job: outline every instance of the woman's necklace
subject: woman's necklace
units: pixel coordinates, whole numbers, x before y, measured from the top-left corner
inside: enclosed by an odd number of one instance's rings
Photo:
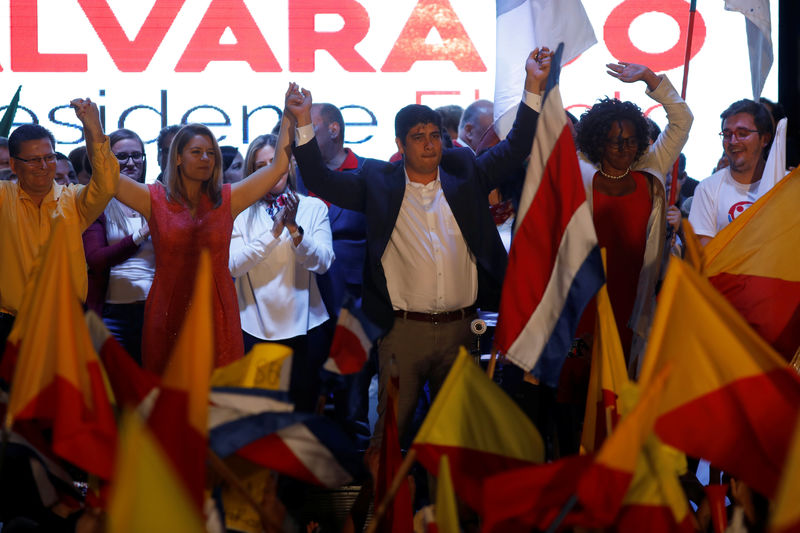
[[[630,165],[622,175],[616,176],[611,175],[604,172],[602,166],[602,162],[598,169],[599,172],[605,177],[609,179],[615,180],[619,180],[625,177],[629,174],[629,173],[631,169]]]

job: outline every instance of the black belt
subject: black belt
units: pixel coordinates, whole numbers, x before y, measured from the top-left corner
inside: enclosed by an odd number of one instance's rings
[[[394,313],[395,316],[403,319],[435,323],[442,323],[451,322],[464,319],[469,317],[477,312],[477,307],[474,305],[457,310],[433,313],[428,313],[400,310],[395,310]]]

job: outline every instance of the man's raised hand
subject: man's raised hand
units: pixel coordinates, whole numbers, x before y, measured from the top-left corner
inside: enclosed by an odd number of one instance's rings
[[[547,47],[543,47],[534,49],[527,58],[525,67],[526,71],[525,89],[529,92],[536,93],[540,93],[544,90],[551,66],[553,56],[553,52]]]
[[[289,89],[286,94],[285,108],[294,117],[297,122],[297,126],[303,126],[311,123],[311,117],[310,113],[312,102],[311,94],[307,89],[302,89],[295,83],[291,83]]]
[[[100,142],[104,136],[98,108],[96,104],[89,99],[76,98],[70,101],[70,105],[75,111],[77,118],[82,122],[84,134],[88,143]]]

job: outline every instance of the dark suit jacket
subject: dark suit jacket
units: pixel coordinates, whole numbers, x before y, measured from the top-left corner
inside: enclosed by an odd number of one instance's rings
[[[317,275],[317,284],[329,315],[333,318],[337,317],[341,308],[346,293],[350,293],[354,299],[360,298],[362,290],[362,281],[366,250],[366,220],[363,213],[342,208],[332,203],[327,210],[330,223],[335,260],[326,273]],[[363,166],[364,160],[348,149],[348,151],[357,162],[354,168],[348,168],[346,172],[356,172]],[[304,194],[309,192],[299,171],[296,177],[298,190]],[[313,195],[318,192],[312,190]]]
[[[469,248],[476,260],[479,285],[477,303],[483,309],[496,309],[508,258],[489,210],[487,195],[522,163],[531,151],[538,113],[521,103],[513,128],[507,138],[476,158],[468,148],[444,149],[440,169],[440,176],[443,192]],[[307,187],[326,200],[343,208],[364,213],[366,218],[367,255],[363,275],[363,307],[368,316],[384,329],[391,329],[394,317],[381,259],[391,236],[402,204],[405,188],[405,173],[402,161],[391,163],[369,159],[356,171],[340,172],[329,170],[324,164],[315,139],[303,145],[292,149]]]

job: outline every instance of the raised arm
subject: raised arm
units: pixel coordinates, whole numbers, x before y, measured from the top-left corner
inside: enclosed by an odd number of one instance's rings
[[[283,112],[274,158],[271,164],[257,170],[244,179],[232,185],[231,190],[231,211],[234,218],[245,209],[267,194],[279,180],[288,170],[290,158],[290,146],[293,136],[293,123],[291,113]],[[286,106],[292,105],[295,100],[302,99],[296,83],[291,83],[286,93]]]
[[[151,213],[150,192],[148,186],[131,179],[124,175],[120,175],[116,197],[119,201],[138,212],[149,222]]]
[[[108,139],[103,131],[97,106],[88,99],[74,99],[70,103],[83,126],[87,150],[91,159],[93,171],[93,179],[79,192],[76,203],[76,207],[81,219],[81,229],[85,230],[103,211],[109,200],[114,196],[119,178],[119,164],[111,152]]]
[[[642,80],[647,84],[647,94],[664,107],[667,115],[668,123],[656,141],[635,165],[638,169],[648,170],[661,179],[671,168],[688,139],[689,133],[693,120],[693,116],[688,106],[675,89],[668,78],[664,75],[657,75],[646,66],[629,63],[621,62],[617,64],[607,64],[609,74],[626,83],[631,83]]]

